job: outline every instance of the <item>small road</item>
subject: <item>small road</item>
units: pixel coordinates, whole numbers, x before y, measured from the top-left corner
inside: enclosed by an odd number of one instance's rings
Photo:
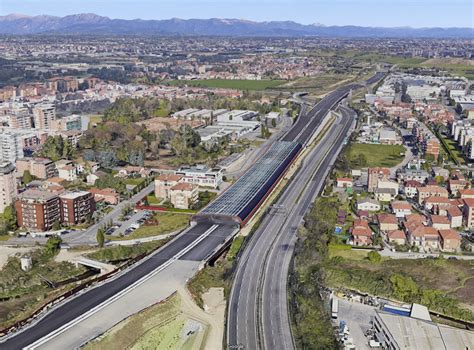
[[[296,238],[296,233],[305,213],[318,193],[330,168],[342,145],[345,138],[353,124],[354,116],[350,111],[342,109],[342,118],[335,122],[318,146],[307,155],[301,168],[270,212],[262,222],[259,228],[253,235],[239,260],[229,301],[227,335],[228,347],[241,346],[245,349],[293,349],[293,344],[287,302],[287,276]]]

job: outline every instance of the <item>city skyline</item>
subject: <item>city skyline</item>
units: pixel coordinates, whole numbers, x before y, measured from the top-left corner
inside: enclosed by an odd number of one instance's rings
[[[0,16],[15,13],[32,16],[43,15],[63,16],[80,13],[91,13],[112,18],[131,19],[159,19],[180,18],[184,19],[197,18],[201,19],[210,18],[235,18],[256,21],[293,21],[304,24],[341,25],[351,25],[381,27],[411,27],[415,28],[430,27],[474,27],[473,4],[468,0],[455,0],[447,2],[440,0],[429,1],[425,0],[410,1],[406,0],[389,1],[385,0],[378,1],[372,0],[353,1],[349,0],[319,0],[315,1],[303,0],[278,0],[274,1],[262,0],[256,2],[248,0],[226,0],[222,1],[211,0],[199,1],[183,0],[176,1],[166,0],[162,1],[140,0],[132,2],[128,0],[114,1],[110,0],[70,2],[65,6],[64,1],[52,0],[39,1],[35,0],[27,0],[20,2],[12,0],[1,0],[0,5]]]

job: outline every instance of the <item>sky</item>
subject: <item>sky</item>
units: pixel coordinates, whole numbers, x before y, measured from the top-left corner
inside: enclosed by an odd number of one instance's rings
[[[93,13],[114,18],[130,19],[139,18],[143,19],[196,18],[237,18],[257,21],[290,20],[305,24],[319,23],[326,25],[351,25],[393,27],[400,26],[423,27],[474,27],[474,0],[0,0],[0,15],[15,13],[30,15],[46,14],[60,16],[81,13]]]

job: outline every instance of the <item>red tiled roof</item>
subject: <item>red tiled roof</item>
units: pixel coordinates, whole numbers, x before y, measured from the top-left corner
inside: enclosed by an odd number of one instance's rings
[[[387,235],[388,235],[389,238],[394,239],[406,239],[405,233],[403,231],[399,230],[392,230],[394,231],[389,231]]]
[[[355,227],[352,231],[352,235],[355,236],[366,236],[371,237],[372,235],[372,231],[368,228],[359,227]]]
[[[411,206],[407,201],[392,201],[391,204],[392,209],[395,210],[411,210],[412,207]]]
[[[156,180],[163,181],[176,181],[176,182],[182,179],[182,177],[181,175],[171,174],[162,174],[157,177],[156,176]]]
[[[467,198],[463,199],[463,200],[466,206],[470,207],[474,207],[474,198]]]
[[[431,215],[431,220],[433,224],[450,224],[450,222],[448,218],[444,216],[436,215]]]
[[[432,236],[430,237],[438,236],[438,232],[434,227],[426,226],[419,226],[419,227],[412,231],[412,235],[417,237],[421,237]]]
[[[439,234],[443,239],[444,240],[461,240],[461,238],[458,232],[452,229],[445,229],[443,230],[439,230]]]
[[[377,219],[379,223],[386,224],[398,224],[398,221],[395,215],[391,214],[384,214],[386,213],[377,215]]]
[[[186,183],[178,183],[170,188],[171,191],[191,191],[196,188],[196,186],[192,184]]]

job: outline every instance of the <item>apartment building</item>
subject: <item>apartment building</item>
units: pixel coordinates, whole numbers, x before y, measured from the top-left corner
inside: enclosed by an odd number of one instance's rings
[[[469,229],[470,229],[474,228],[474,199],[470,198],[469,198],[462,200],[464,201],[463,212],[463,217],[464,225]]]
[[[27,129],[32,128],[32,120],[31,115],[27,112],[29,111],[20,111],[11,115],[9,121],[9,125],[11,128],[20,129]]]
[[[29,170],[30,174],[40,179],[44,179],[56,177],[58,176],[58,172],[55,163],[49,159],[45,158],[24,158],[16,162],[17,172],[21,175],[23,175],[24,171]]]
[[[60,200],[57,194],[45,191],[30,189],[18,195],[18,198],[15,203],[15,207],[17,215],[17,220],[18,226],[33,231],[46,231],[52,229],[54,223],[61,221],[60,204]]]
[[[182,167],[174,174],[183,176],[182,182],[184,182],[204,187],[218,188],[223,180],[222,169],[218,168],[210,168],[204,165],[196,165],[198,166],[186,167]]]
[[[0,165],[0,213],[3,213],[5,210],[5,208],[12,204],[14,199],[17,195],[17,187],[15,173],[15,166],[11,163],[4,163]]]
[[[18,135],[14,133],[1,131],[0,134],[0,163],[9,162],[15,164],[16,160],[24,157],[22,142]]]
[[[53,121],[56,120],[56,111],[54,106],[49,104],[42,105],[34,106],[33,110],[34,124],[36,129],[50,129],[53,125]]]
[[[157,177],[156,177],[154,182],[155,186],[155,196],[156,198],[167,199],[170,197],[170,190],[173,186],[177,185],[182,179],[184,177],[180,175],[170,174],[162,174]]]
[[[95,210],[95,205],[94,196],[92,193],[85,191],[81,191],[79,192],[71,192],[62,194],[59,196],[61,204],[61,220],[64,224],[73,225],[84,222],[91,217]]]
[[[189,209],[193,203],[197,202],[199,193],[196,185],[188,183],[179,183],[174,186],[170,188],[170,199],[171,203],[175,208],[182,209]]]

